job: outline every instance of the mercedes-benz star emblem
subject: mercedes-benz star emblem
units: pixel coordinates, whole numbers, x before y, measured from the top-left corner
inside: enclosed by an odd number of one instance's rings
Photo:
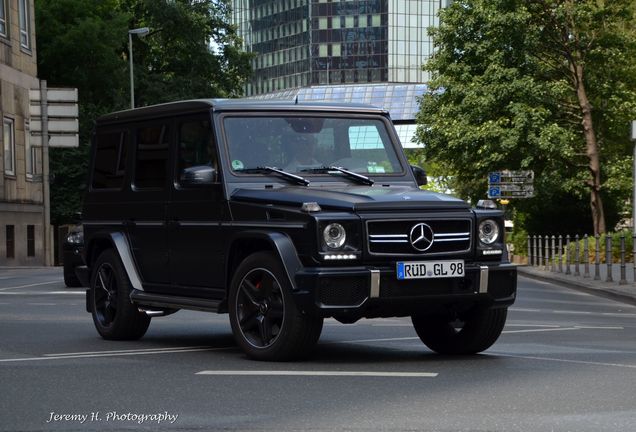
[[[432,246],[434,239],[434,235],[433,231],[430,226],[425,223],[420,223],[413,226],[410,232],[409,237],[410,242],[413,247],[417,250],[422,252],[428,250]]]

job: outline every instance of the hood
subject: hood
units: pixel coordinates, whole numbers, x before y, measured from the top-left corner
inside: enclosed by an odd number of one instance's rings
[[[237,189],[231,197],[232,201],[295,206],[299,206],[305,202],[317,202],[324,210],[374,211],[379,210],[411,210],[424,209],[447,210],[468,209],[469,205],[465,201],[448,195],[422,190],[407,186],[377,187],[362,186],[322,187],[311,187],[290,186],[276,189]]]

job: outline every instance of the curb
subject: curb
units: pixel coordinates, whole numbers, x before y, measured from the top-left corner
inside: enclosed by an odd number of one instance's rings
[[[636,305],[636,287],[632,284],[624,285],[620,285],[589,279],[583,279],[557,274],[528,267],[520,267],[517,268],[519,274],[526,277],[534,279],[553,283],[601,297],[603,297],[633,305]]]

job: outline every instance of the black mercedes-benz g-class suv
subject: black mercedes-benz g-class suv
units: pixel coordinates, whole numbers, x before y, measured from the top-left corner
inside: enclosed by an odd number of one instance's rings
[[[477,353],[490,347],[499,336],[516,293],[516,268],[507,261],[504,246],[504,220],[501,210],[472,208],[460,199],[419,189],[413,167],[409,166],[387,112],[372,106],[242,100],[192,100],[159,105],[114,113],[98,118],[93,136],[88,189],[83,212],[86,266],[81,276],[88,282],[87,305],[99,333],[106,339],[135,339],[143,336],[152,318],[185,309],[228,313],[235,340],[250,358],[266,360],[283,360],[303,356],[317,343],[326,316],[348,324],[362,318],[410,316],[417,334],[428,348],[443,354]]]

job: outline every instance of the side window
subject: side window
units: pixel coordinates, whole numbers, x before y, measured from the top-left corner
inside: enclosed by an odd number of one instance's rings
[[[166,181],[168,168],[169,138],[168,127],[165,125],[154,125],[152,126],[139,128],[136,135],[137,139],[134,178],[134,186],[138,189],[164,189],[166,185]]]
[[[124,182],[125,169],[127,153],[127,132],[123,131],[114,131],[112,132],[98,132],[95,138],[95,143],[96,149],[94,167],[92,177],[92,188],[97,189],[121,189]]]
[[[208,184],[218,181],[218,160],[213,136],[209,120],[190,120],[178,124],[178,175],[179,183],[183,185],[198,184]]]

